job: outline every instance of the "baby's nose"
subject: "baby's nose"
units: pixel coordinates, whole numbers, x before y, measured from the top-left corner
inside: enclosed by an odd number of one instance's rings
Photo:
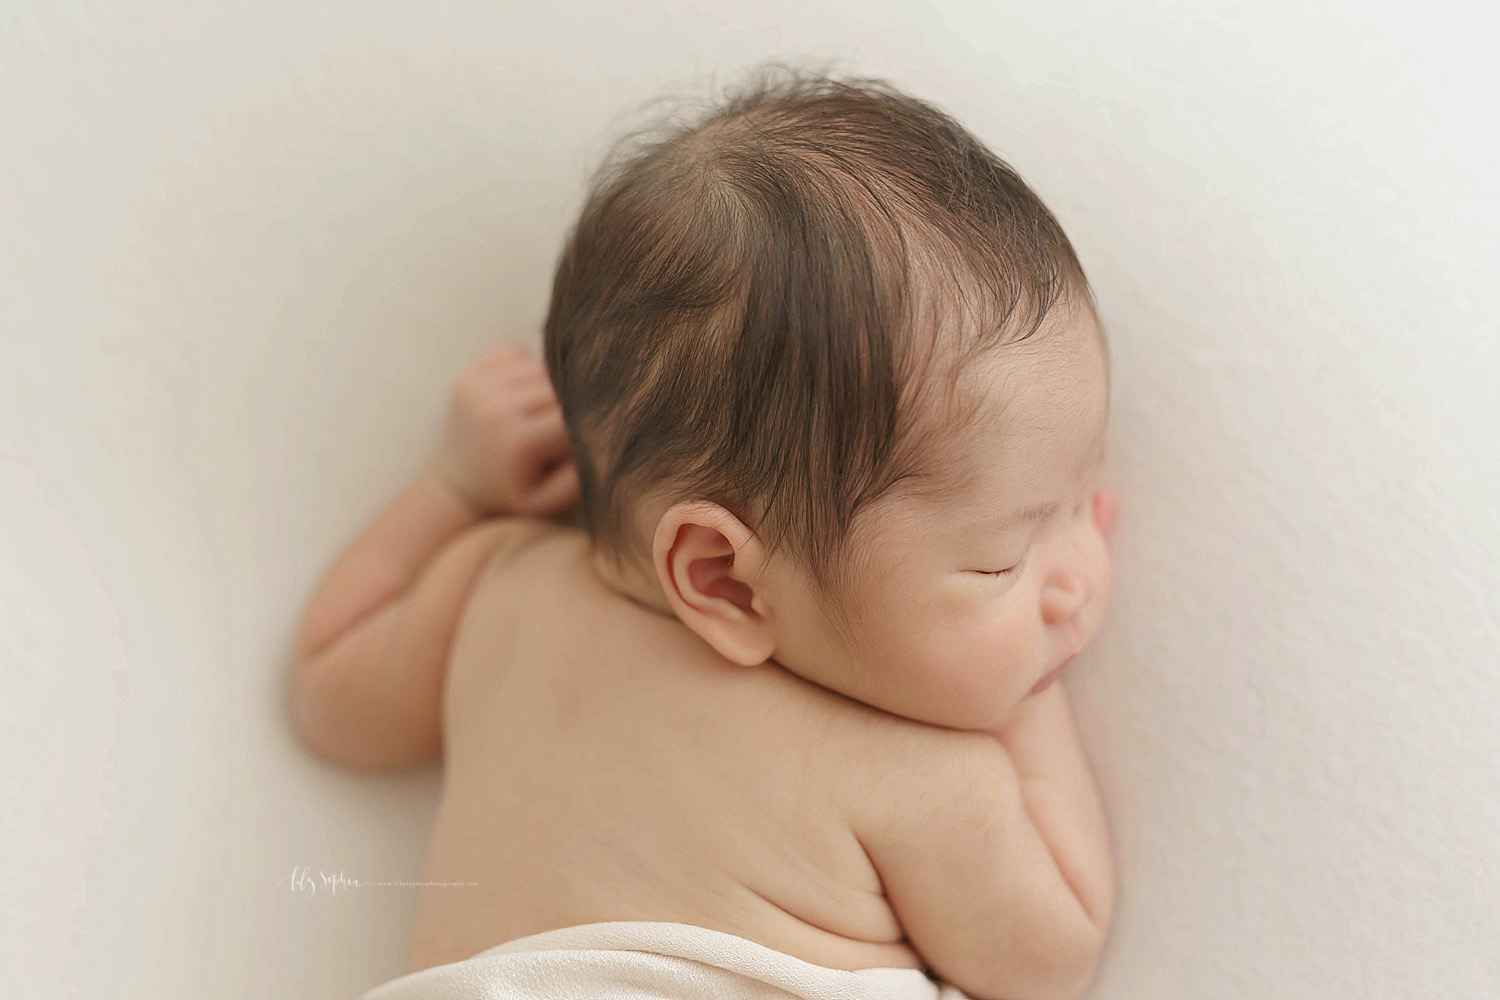
[[[1109,491],[1097,491],[1092,498],[1092,511],[1096,524],[1103,535],[1107,538],[1111,537],[1117,514],[1117,501],[1115,495]]]
[[[1041,594],[1041,611],[1044,622],[1049,625],[1061,624],[1076,615],[1088,599],[1089,589],[1085,580],[1077,573],[1059,573],[1048,581]]]

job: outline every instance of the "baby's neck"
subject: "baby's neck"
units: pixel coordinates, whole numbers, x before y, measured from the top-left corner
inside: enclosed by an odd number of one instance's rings
[[[624,596],[645,609],[675,620],[676,616],[667,600],[660,585],[653,576],[649,579],[637,568],[632,565],[619,570],[591,542],[590,549],[590,563],[598,579],[608,588]]]

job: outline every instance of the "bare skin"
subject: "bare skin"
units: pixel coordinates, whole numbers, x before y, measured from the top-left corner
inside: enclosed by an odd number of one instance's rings
[[[942,636],[912,638],[897,660],[837,646],[806,616],[806,580],[757,548],[753,533],[713,505],[679,505],[657,516],[656,573],[627,578],[606,571],[579,529],[549,520],[577,498],[554,406],[521,356],[497,351],[461,382],[445,442],[427,471],[354,541],[319,588],[303,621],[293,679],[292,719],[314,751],[349,766],[388,766],[444,756],[445,782],[423,880],[479,884],[423,889],[408,970],[461,960],[498,943],[546,930],[605,920],[675,921],[725,931],[830,968],[925,967],[975,997],[1076,998],[1089,982],[1113,909],[1113,876],[1102,809],[1075,732],[1063,684],[1043,682],[1096,631],[1107,589],[1097,563],[1113,500],[1071,474],[1094,434],[1077,419],[1067,455],[1035,465],[1027,486],[1069,501],[1048,527],[995,536],[982,564],[1026,553],[1025,572],[979,581],[969,558],[923,564],[906,553],[885,582],[929,589]],[[963,646],[948,633],[1013,647],[1009,662],[973,696]],[[926,657],[957,665],[946,679],[906,675]],[[1000,630],[992,640],[959,624],[966,614]],[[943,542],[902,531],[910,544],[942,553]],[[839,658],[869,659],[862,683]],[[1079,401],[1096,390],[1079,380]]]
[[[747,668],[727,661],[679,623],[641,608],[601,583],[590,569],[587,535],[571,527],[516,522],[514,552],[498,552],[477,583],[451,660],[445,715],[446,784],[424,880],[480,882],[475,889],[430,889],[422,896],[410,968],[463,959],[493,944],[552,928],[605,920],[668,920],[725,930],[831,968],[919,967],[848,816],[881,809],[870,797],[876,771],[913,771],[912,762],[943,753],[949,733],[889,716],[810,684],[770,663]]]

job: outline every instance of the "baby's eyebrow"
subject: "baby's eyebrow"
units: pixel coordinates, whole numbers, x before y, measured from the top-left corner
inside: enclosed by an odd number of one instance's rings
[[[1008,513],[1000,522],[1001,531],[1013,531],[1025,526],[1034,524],[1049,517],[1059,509],[1061,502],[1055,501],[1030,506]]]

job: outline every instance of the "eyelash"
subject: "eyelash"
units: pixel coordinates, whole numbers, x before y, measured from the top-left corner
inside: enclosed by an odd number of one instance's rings
[[[1019,575],[1020,571],[1026,566],[1026,559],[1023,557],[1021,561],[1009,568],[1003,570],[991,571],[978,571],[984,575],[990,576],[1002,579],[1010,578]]]

